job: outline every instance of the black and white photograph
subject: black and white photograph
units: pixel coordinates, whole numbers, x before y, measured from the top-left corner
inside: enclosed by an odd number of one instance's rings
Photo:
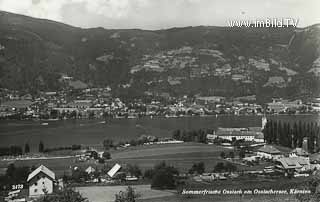
[[[320,0],[39,0],[0,0],[0,202],[234,202],[320,202]]]

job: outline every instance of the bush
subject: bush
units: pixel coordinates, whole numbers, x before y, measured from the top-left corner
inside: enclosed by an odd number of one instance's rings
[[[117,194],[115,196],[115,202],[135,202],[137,197],[139,197],[139,195],[135,193],[134,189],[130,186],[128,186],[126,190],[127,191],[121,191]]]
[[[189,173],[192,174],[196,172],[196,173],[201,174],[205,172],[205,166],[203,162],[201,162],[193,164],[192,168],[190,170],[189,168]]]
[[[127,170],[130,174],[131,175],[139,178],[142,174],[142,172],[140,168],[136,165],[128,165]]]
[[[105,163],[105,159],[103,158],[99,158],[98,161],[98,163],[103,164]]]
[[[103,156],[104,159],[111,159],[111,154],[109,152],[105,151],[102,156]]]
[[[82,197],[80,193],[68,188],[61,191],[56,192],[56,194],[52,195],[45,195],[42,197],[34,201],[37,202],[74,202],[88,202],[88,200],[86,198]]]
[[[226,158],[226,156],[225,152],[221,152],[220,155],[221,158]]]
[[[235,157],[234,152],[230,151],[228,157],[232,159]]]
[[[30,168],[28,167],[17,167],[13,164],[9,164],[6,171],[5,175],[1,176],[0,183],[0,189],[7,188],[12,188],[7,186],[9,186],[15,184],[23,184],[25,183],[29,173],[30,173]]]
[[[113,140],[109,139],[107,139],[103,141],[103,145],[105,150],[108,150],[113,147]]]
[[[154,167],[152,181],[151,186],[152,188],[163,189],[171,189],[175,188],[175,175],[178,175],[178,171],[174,167],[165,165],[165,162],[162,162]]]
[[[237,170],[237,167],[233,164],[229,162],[228,162],[225,164],[221,163],[223,162],[218,162],[220,163],[217,163],[214,169],[214,172],[233,172]]]
[[[149,169],[145,171],[144,174],[144,178],[151,179],[153,178],[154,173],[153,169]]]
[[[245,150],[243,149],[241,149],[239,153],[239,157],[241,158],[245,158]]]
[[[39,151],[40,153],[44,152],[44,145],[42,141],[40,141],[39,146]]]
[[[219,164],[218,162],[214,168],[214,172],[223,172],[224,170],[224,164],[221,162],[219,162]]]

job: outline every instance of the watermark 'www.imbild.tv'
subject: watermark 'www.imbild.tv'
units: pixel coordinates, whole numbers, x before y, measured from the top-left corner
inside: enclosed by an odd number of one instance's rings
[[[227,23],[229,27],[244,27],[261,28],[265,28],[263,27],[269,28],[267,27],[282,28],[288,27],[290,26],[297,27],[299,20],[300,19],[288,18],[265,18],[267,19],[259,20],[228,20],[228,22]]]

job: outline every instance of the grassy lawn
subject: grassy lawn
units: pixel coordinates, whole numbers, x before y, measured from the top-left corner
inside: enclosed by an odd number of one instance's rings
[[[175,144],[153,145],[147,145],[132,147],[122,150],[114,151],[110,154],[112,154],[112,158],[116,159],[127,158],[137,158],[148,157],[157,156],[177,154],[203,153],[211,153],[212,155],[219,156],[221,151],[232,151],[229,149],[227,149],[220,146],[203,144],[197,143],[184,143],[182,144]]]
[[[125,164],[134,164],[139,166],[144,171],[147,169],[153,168],[155,164],[164,161],[168,164],[178,168],[180,172],[187,172],[195,162],[205,162],[206,172],[211,172],[217,163],[222,162],[227,162],[227,160],[220,158],[220,153],[222,152],[228,153],[233,150],[214,145],[209,145],[197,143],[185,143],[181,144],[174,144],[152,145],[147,145],[125,148],[127,149],[115,150],[110,151],[112,159],[105,162],[109,167],[116,163]],[[0,161],[0,171],[4,172],[5,168],[11,163],[15,163],[16,166],[38,166],[42,164],[46,166],[55,172],[57,176],[61,176],[65,173],[70,172],[70,167],[76,166],[84,168],[90,165],[99,168],[103,167],[103,164],[99,164],[93,160],[85,162],[77,162],[75,158],[65,158],[61,159],[36,159],[22,160]],[[263,169],[266,165],[262,163],[259,165],[251,167],[237,164],[238,170],[250,170]]]
[[[127,149],[115,151],[111,153],[112,158],[111,162],[115,162],[132,164],[136,164],[143,170],[149,169],[159,162],[164,161],[168,164],[173,166],[177,168],[182,172],[186,172],[194,163],[199,162],[205,162],[206,167],[208,171],[212,171],[217,162],[224,162],[226,161],[220,158],[220,153],[223,151],[227,153],[232,150],[218,146],[195,143],[184,143],[182,144],[176,144],[154,145],[149,145],[133,147]]]
[[[206,163],[207,169],[211,171],[217,162],[225,161],[219,158],[221,151],[229,152],[230,150],[218,146],[193,143],[186,143],[182,144],[176,144],[154,145],[138,146],[120,150],[111,150],[112,159],[105,162],[111,166],[116,163],[125,164],[136,164],[143,170],[151,168],[161,161],[166,161],[166,163],[177,167],[181,172],[185,172],[191,167],[193,163],[202,161]],[[98,164],[94,161],[81,162],[77,162],[75,158],[63,158],[61,159],[36,159],[22,160],[0,161],[0,169],[5,169],[10,163],[14,163],[17,166],[38,166],[42,164],[54,171],[59,176],[70,171],[70,167],[76,166],[81,167],[85,167],[92,165],[99,168],[104,166],[102,164]]]
[[[77,187],[76,190],[80,192],[84,197],[88,198],[90,202],[113,202],[115,199],[115,194],[119,193],[121,191],[125,191],[127,187],[128,186],[92,186],[90,187]],[[151,189],[150,185],[135,185],[131,187],[133,187],[135,191],[135,193],[139,195],[139,199],[142,200],[151,199],[151,201],[155,199],[156,198],[161,198],[171,196],[173,196],[175,191],[157,190],[155,190]]]

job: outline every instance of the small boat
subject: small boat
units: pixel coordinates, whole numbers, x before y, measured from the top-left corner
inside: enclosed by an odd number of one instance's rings
[[[41,125],[50,125],[48,123],[44,122],[45,123],[41,123]]]

